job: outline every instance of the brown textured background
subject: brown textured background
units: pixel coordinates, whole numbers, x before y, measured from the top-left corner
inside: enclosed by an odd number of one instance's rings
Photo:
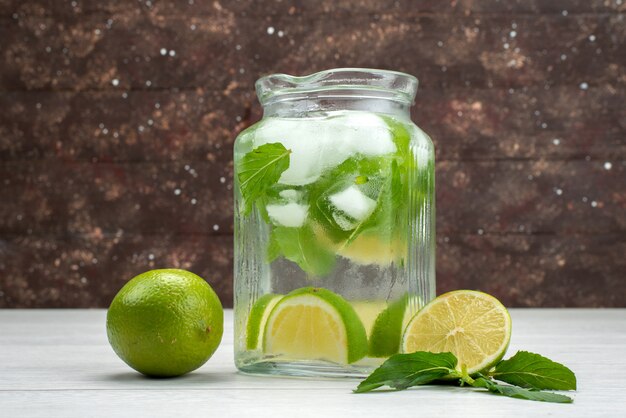
[[[387,68],[413,73],[421,80],[413,119],[433,137],[437,151],[437,276],[439,292],[461,287],[488,290],[511,306],[626,306],[626,0],[438,1],[296,1],[0,0],[0,307],[105,307],[126,280],[145,270],[160,267],[181,267],[202,275],[216,288],[226,306],[232,304],[232,143],[237,133],[261,117],[252,86],[258,76],[277,71],[300,75],[340,66]]]

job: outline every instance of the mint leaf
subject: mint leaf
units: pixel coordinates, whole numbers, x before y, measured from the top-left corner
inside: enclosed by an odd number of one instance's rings
[[[305,272],[314,276],[325,276],[333,269],[335,262],[335,255],[325,247],[320,244],[312,229],[309,225],[305,225],[299,228],[285,227],[280,226],[272,228],[268,250],[268,261],[272,261],[281,254],[287,259],[296,263]]]
[[[243,156],[237,163],[237,169],[239,185],[244,204],[243,215],[249,214],[255,201],[260,197],[262,197],[268,188],[277,183],[282,173],[289,168],[289,155],[291,151],[286,149],[281,143],[268,143],[258,147]]]
[[[414,162],[414,159],[411,153],[410,149],[411,135],[404,124],[389,116],[382,115],[380,116],[388,126],[390,132],[397,149],[396,154],[402,158],[402,163],[412,167]]]
[[[401,390],[414,386],[426,384],[450,374],[456,373],[455,369],[457,362],[456,357],[451,353],[442,353],[416,352],[409,354],[396,354],[390,357],[380,366],[375,370],[363,381],[357,387],[354,392],[361,393],[372,391],[382,386],[386,385],[397,390]]]
[[[272,234],[271,236],[270,234],[269,242],[267,246],[267,252],[266,257],[267,263],[271,263],[277,258],[281,255],[281,248],[279,243],[276,238],[276,234]]]
[[[333,169],[325,173],[314,183],[308,186],[308,196],[310,204],[310,210],[309,214],[312,219],[323,227],[325,233],[333,242],[338,243],[344,242],[350,235],[352,231],[342,229],[333,216],[333,211],[328,200],[328,196],[354,185],[360,186],[361,191],[367,189],[368,185],[379,180],[389,169],[389,158],[366,158],[354,157],[345,161]],[[370,197],[376,200],[378,195]]]
[[[386,237],[391,239],[393,234],[398,232],[397,224],[398,218],[403,218],[406,199],[408,199],[408,193],[403,193],[403,183],[400,174],[400,169],[397,161],[392,160],[389,165],[388,172],[381,186],[376,202],[376,207],[369,217],[362,220],[352,231],[344,243],[342,247],[348,247],[362,232],[376,230],[376,235],[380,238]]]
[[[564,390],[576,390],[576,378],[573,372],[565,366],[540,355],[524,351],[519,351],[512,357],[497,364],[494,371],[489,375],[495,379],[506,382],[510,384],[526,388],[539,389]]]
[[[415,172],[415,159],[411,150],[411,135],[404,124],[388,116],[381,116],[388,126],[397,150],[393,156],[379,158],[381,170],[379,172],[384,179],[380,187],[379,193],[376,199],[377,203],[376,208],[372,214],[361,222],[352,231],[343,244],[343,248],[347,247],[363,233],[375,235],[380,239],[389,241],[398,240],[405,242],[408,237],[407,223],[410,194],[409,185],[412,181],[414,188],[419,186],[417,179],[413,179]],[[424,193],[420,189],[413,193]]]
[[[490,380],[483,377],[479,377],[471,382],[471,386],[485,388],[490,392],[495,394],[519,399],[558,403],[572,403],[573,399],[564,395],[521,388],[513,386],[498,384]]]

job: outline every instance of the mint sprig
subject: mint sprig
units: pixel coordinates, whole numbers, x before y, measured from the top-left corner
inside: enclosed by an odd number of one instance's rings
[[[457,370],[457,358],[451,353],[418,352],[409,354],[396,354],[388,358],[380,367],[375,370],[355,389],[354,393],[365,393],[386,386],[396,390],[402,390],[413,386],[424,385],[446,377],[446,381],[461,385],[487,389],[488,393],[520,399],[560,403],[570,403],[574,401],[568,396],[542,391],[540,389],[567,390],[576,390],[576,381],[574,373],[565,366],[534,353],[520,351],[510,359],[499,362],[493,371],[487,375],[469,376],[463,366],[461,371]],[[509,383],[508,385],[496,383],[494,379]]]
[[[270,143],[259,146],[245,155],[239,160],[237,168],[239,187],[244,204],[243,209],[243,215],[249,215],[256,200],[265,195],[268,189],[276,184],[283,172],[289,168],[290,161],[289,156],[291,151],[287,149],[280,143]]]

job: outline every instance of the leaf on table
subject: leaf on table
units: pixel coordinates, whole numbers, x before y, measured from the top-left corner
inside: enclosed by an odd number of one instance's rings
[[[298,264],[303,271],[314,276],[324,276],[331,272],[335,264],[335,254],[320,244],[312,229],[309,225],[305,225],[299,228],[285,227],[280,226],[272,228],[268,250],[268,261],[272,261],[282,254],[285,258]]]
[[[553,393],[527,389],[513,386],[498,384],[488,379],[481,377],[479,377],[470,384],[474,387],[479,387],[487,389],[488,391],[497,395],[505,396],[519,399],[557,403],[572,403],[573,399],[564,395]]]
[[[380,366],[375,370],[363,381],[357,387],[354,392],[359,393],[369,392],[385,385],[397,390],[402,390],[412,386],[423,385],[455,372],[457,360],[453,354],[448,352],[444,353],[417,352],[408,354],[397,354],[390,357]]]
[[[524,351],[520,351],[512,357],[497,364],[495,370],[490,374],[494,379],[506,382],[510,384],[525,388],[540,389],[563,390],[576,390],[576,376],[570,369],[563,365],[538,354]]]
[[[291,151],[287,149],[280,143],[268,143],[258,147],[246,154],[239,160],[237,168],[239,187],[244,203],[244,215],[249,214],[255,201],[265,193],[267,189],[277,183],[283,172],[289,168],[290,159],[289,158]]]

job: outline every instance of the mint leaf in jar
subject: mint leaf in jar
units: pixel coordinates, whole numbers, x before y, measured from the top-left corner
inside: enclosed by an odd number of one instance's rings
[[[324,276],[331,272],[335,264],[335,256],[333,252],[324,246],[320,244],[310,225],[305,225],[299,228],[287,227],[279,226],[272,228],[268,250],[268,261],[272,261],[280,255],[289,260],[296,263],[306,273],[313,276]]]
[[[243,208],[243,215],[249,215],[256,200],[264,195],[268,188],[277,183],[282,173],[289,168],[289,156],[291,151],[287,149],[280,143],[269,143],[260,146],[245,155],[239,160],[237,170],[238,175],[239,187],[244,203]]]
[[[390,165],[390,169],[385,175],[378,191],[378,195],[373,210],[371,214],[359,221],[354,227],[342,247],[347,247],[362,233],[369,230],[375,230],[378,237],[387,237],[391,234],[398,232],[396,226],[396,222],[397,218],[403,218],[400,214],[404,208],[404,200],[407,196],[402,193],[402,181],[400,175],[400,170],[396,161],[392,161]]]

